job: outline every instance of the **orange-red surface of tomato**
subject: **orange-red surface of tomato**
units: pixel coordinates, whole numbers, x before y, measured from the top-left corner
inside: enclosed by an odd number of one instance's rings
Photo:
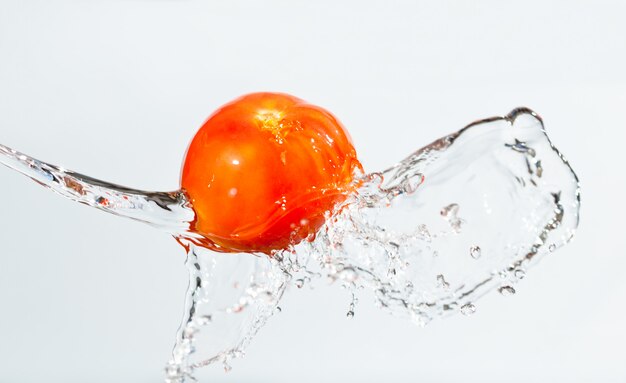
[[[270,252],[298,242],[317,230],[324,222],[324,213],[331,210],[354,189],[353,176],[355,169],[360,168],[350,137],[339,121],[327,111],[290,95],[273,93],[254,93],[242,97],[218,109],[199,130],[189,146],[184,163],[181,182],[197,216],[191,230],[203,236],[211,247],[224,252]]]

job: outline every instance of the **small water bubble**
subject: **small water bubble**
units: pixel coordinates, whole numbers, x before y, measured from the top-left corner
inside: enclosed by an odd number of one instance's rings
[[[358,302],[358,299],[354,292],[352,294],[351,303],[350,301],[349,309],[346,315],[350,319],[354,317],[355,313],[355,309]]]
[[[411,318],[413,323],[418,326],[423,328],[427,325],[430,320],[430,319],[427,315],[420,313],[412,313]]]
[[[418,173],[414,175],[405,180],[403,187],[405,193],[410,194],[414,193],[423,182],[424,181],[424,177],[422,174]]]
[[[183,331],[183,336],[188,339],[194,337],[194,336],[197,332],[198,331],[196,327],[190,323]]]
[[[212,316],[210,315],[204,315],[199,317],[198,317],[197,321],[200,326],[204,326],[207,325],[212,322]]]
[[[80,195],[85,195],[86,193],[83,186],[78,182],[74,179],[70,177],[64,177],[63,180],[64,183],[67,188],[72,190],[76,192]]]
[[[527,143],[518,139],[515,139],[515,143],[513,144],[506,144],[506,146],[516,151],[521,153],[525,153],[532,157],[536,156],[535,150],[527,145]]]
[[[418,227],[418,233],[422,238],[428,242],[432,241],[432,237],[429,231],[427,226],[423,224],[420,224]]]
[[[106,207],[107,207],[110,205],[110,201],[106,198],[101,196],[96,199],[96,203],[101,206]]]
[[[353,268],[347,268],[341,271],[339,276],[342,280],[346,282],[351,283],[355,282],[358,278],[358,274],[356,272]]]
[[[498,289],[498,290],[501,295],[506,296],[514,295],[516,292],[516,290],[511,286],[503,286]]]
[[[305,282],[303,279],[297,279],[295,282],[296,287],[298,288],[302,288],[304,286]]]
[[[556,246],[554,243],[549,245],[549,250],[550,252],[554,252],[556,250]]]
[[[306,238],[306,241],[310,242],[314,242],[316,238],[316,232],[312,232],[308,234]]]
[[[230,308],[230,312],[235,313],[239,313],[243,311],[245,307],[245,305],[240,304],[236,304],[231,310]]]
[[[475,259],[479,259],[481,256],[482,255],[482,251],[480,247],[475,245],[470,247],[470,253],[471,257]]]
[[[474,314],[476,311],[476,306],[472,303],[467,303],[460,308],[461,313],[464,315],[468,316]]]
[[[516,269],[514,273],[515,279],[516,277],[519,281],[520,280],[524,278],[526,274],[524,270],[520,269]]]
[[[459,205],[455,203],[451,203],[453,204],[448,205],[441,209],[440,214],[443,217],[447,219],[454,216],[458,213],[459,207]]]
[[[537,160],[535,163],[536,173],[537,177],[541,178],[543,174],[543,169],[542,164],[540,160]]]
[[[458,213],[460,208],[458,204],[453,203],[448,205],[441,209],[440,214],[449,224],[453,231],[457,233],[460,232],[463,221],[462,219],[458,217]]]
[[[182,382],[183,370],[182,366],[176,364],[172,362],[170,362],[166,367],[165,369],[166,379],[165,378],[166,383],[178,383]]]
[[[275,311],[276,314],[278,314],[282,312],[282,308],[280,306],[276,306]]]

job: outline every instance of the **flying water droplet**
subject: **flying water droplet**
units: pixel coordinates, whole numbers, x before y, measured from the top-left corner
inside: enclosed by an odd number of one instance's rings
[[[471,257],[475,259],[479,259],[481,256],[481,252],[482,254],[481,248],[478,246],[471,246],[470,249],[470,253]]]
[[[223,368],[225,373],[228,373],[232,371],[232,366],[227,362],[229,361],[224,361],[223,364]]]
[[[460,310],[463,315],[468,316],[469,316],[475,313],[476,311],[476,307],[475,305],[471,303],[466,303],[468,304],[463,305]]]
[[[501,295],[506,296],[514,295],[516,292],[516,290],[511,286],[502,286],[498,290]]]
[[[437,282],[437,286],[446,290],[450,288],[450,284],[446,281],[444,275],[440,274],[436,276]]]
[[[347,314],[346,314],[349,319],[353,318],[355,314],[355,309],[358,302],[358,298],[357,298],[355,293],[352,293],[352,297],[351,300]]]
[[[460,232],[463,221],[462,219],[458,217],[458,213],[460,208],[457,203],[453,203],[448,205],[441,209],[440,214],[449,224],[452,229],[456,232]]]

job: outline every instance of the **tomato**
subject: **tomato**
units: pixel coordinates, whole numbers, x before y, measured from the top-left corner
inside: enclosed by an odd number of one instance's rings
[[[354,175],[361,167],[349,135],[340,122],[329,112],[290,95],[275,93],[253,93],[235,100],[218,109],[201,127],[190,144],[184,162],[181,180],[182,189],[186,192],[196,215],[191,230],[203,237],[205,245],[222,252],[259,252],[269,254],[274,250],[281,249],[298,242],[317,231],[324,222],[325,212],[331,211],[355,189]]]

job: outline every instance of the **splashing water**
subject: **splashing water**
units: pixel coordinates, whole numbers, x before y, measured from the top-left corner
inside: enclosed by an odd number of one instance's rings
[[[360,290],[372,291],[379,306],[393,314],[405,317],[422,326],[437,317],[459,312],[469,316],[477,310],[475,302],[487,292],[496,289],[503,295],[512,295],[516,291],[513,285],[524,278],[527,269],[545,254],[552,252],[570,240],[578,224],[580,203],[578,179],[567,162],[546,136],[541,119],[529,109],[518,108],[506,116],[478,121],[421,149],[395,166],[384,171],[360,176],[361,188],[343,204],[328,214],[325,225],[307,240],[271,255],[216,253],[202,247],[202,238],[189,231],[195,215],[183,191],[168,192],[145,192],[110,184],[42,162],[0,145],[0,162],[28,176],[39,183],[70,199],[111,213],[147,223],[172,234],[186,248],[189,279],[183,321],[178,331],[172,356],[166,367],[166,382],[177,383],[192,380],[196,369],[219,361],[228,372],[230,360],[244,355],[245,347],[271,316],[280,311],[279,302],[290,285],[300,288],[323,276],[351,291],[352,297],[346,315],[353,318]]]

